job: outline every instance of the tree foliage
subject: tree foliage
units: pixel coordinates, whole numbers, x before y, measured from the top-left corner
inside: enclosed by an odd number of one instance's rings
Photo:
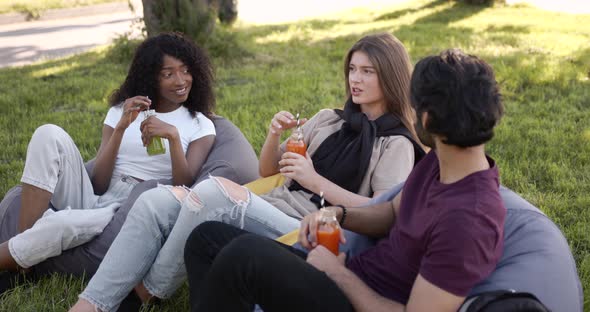
[[[237,0],[142,0],[144,9],[144,20],[148,36],[152,36],[164,31],[179,31],[191,36],[195,41],[204,44],[212,34],[218,17],[222,23],[231,24],[237,19]]]

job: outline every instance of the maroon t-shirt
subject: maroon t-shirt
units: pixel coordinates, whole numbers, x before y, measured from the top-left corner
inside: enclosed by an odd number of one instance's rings
[[[429,282],[442,289],[458,296],[466,296],[473,287],[489,275],[495,267],[502,254],[503,242],[503,229],[506,210],[499,192],[498,170],[492,159],[488,157],[491,169],[473,173],[459,181],[451,184],[443,184],[439,182],[439,163],[435,152],[431,151],[414,169],[404,185],[399,214],[389,236],[379,241],[377,245],[350,259],[346,265],[370,287],[383,296],[402,304],[407,303],[414,282],[419,274]]]

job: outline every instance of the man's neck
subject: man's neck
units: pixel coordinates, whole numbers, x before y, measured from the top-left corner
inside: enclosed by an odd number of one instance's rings
[[[478,146],[466,148],[462,148],[437,142],[436,147],[436,151],[440,169],[440,182],[444,184],[450,184],[459,181],[469,175],[476,172],[486,170],[490,168],[490,166],[485,154],[484,144]]]

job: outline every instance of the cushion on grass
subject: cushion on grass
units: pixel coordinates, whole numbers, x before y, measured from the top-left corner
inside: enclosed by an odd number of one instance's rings
[[[564,311],[581,312],[583,308],[583,293],[573,256],[566,240],[559,228],[540,210],[506,187],[500,186],[500,192],[507,210],[504,231],[504,252],[495,270],[491,275],[472,290],[471,295],[498,290],[511,290],[530,293],[534,295],[552,311]],[[372,242],[366,238],[351,234],[348,243],[360,245],[348,248],[355,253],[365,249]],[[399,185],[371,202],[377,203],[393,199],[401,189],[403,185]]]

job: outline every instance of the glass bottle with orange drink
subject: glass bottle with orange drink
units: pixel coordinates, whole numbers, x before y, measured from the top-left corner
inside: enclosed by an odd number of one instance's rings
[[[305,157],[306,155],[306,145],[303,139],[303,133],[300,126],[299,114],[296,115],[297,120],[296,129],[292,133],[286,145],[286,151],[291,152],[297,153]]]
[[[317,233],[317,243],[325,247],[333,253],[333,254],[338,255],[339,251],[340,235],[341,237],[340,230],[341,232],[340,226],[337,220],[335,211],[322,208],[321,207],[320,212],[319,221]]]

